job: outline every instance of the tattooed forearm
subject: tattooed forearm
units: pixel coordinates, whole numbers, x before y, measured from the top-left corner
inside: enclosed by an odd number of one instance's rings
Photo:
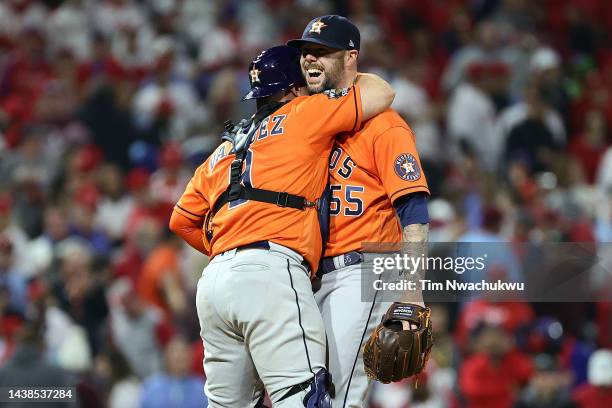
[[[427,256],[427,247],[429,224],[411,224],[403,227],[403,242],[404,240],[403,253],[410,257],[419,258]],[[403,294],[402,301],[406,302],[419,304],[423,306],[423,299],[420,289],[415,291],[407,291]],[[425,279],[425,269],[421,263],[418,263],[421,267],[417,270],[410,272],[405,278],[410,280],[416,282],[416,287],[420,288],[420,280]]]
[[[411,224],[404,227],[403,232],[403,242],[409,242],[422,243],[427,242],[428,238],[429,224]]]

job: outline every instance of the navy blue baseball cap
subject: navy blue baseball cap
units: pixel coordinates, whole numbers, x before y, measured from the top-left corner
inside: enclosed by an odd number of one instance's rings
[[[299,48],[308,43],[317,44],[341,50],[360,50],[360,33],[358,28],[349,20],[345,17],[337,15],[327,15],[318,17],[309,22],[300,39],[294,39],[287,42],[286,45]]]

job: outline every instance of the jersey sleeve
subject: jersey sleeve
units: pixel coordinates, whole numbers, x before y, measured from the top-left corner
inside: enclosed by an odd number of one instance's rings
[[[208,165],[208,160],[195,171],[194,175],[189,182],[184,192],[176,204],[173,210],[189,219],[195,221],[203,220],[206,215],[210,210],[210,205],[205,193],[207,191],[205,170]]]
[[[386,130],[377,136],[374,142],[374,151],[375,165],[384,188],[392,203],[398,198],[410,193],[423,192],[430,194],[426,179],[416,147],[414,134],[410,129],[402,126],[396,126]]]
[[[360,88],[357,84],[349,88],[332,89],[305,98],[303,102],[296,107],[296,113],[302,133],[307,137],[312,144],[328,144],[332,143],[337,133],[353,131],[361,127],[363,114],[362,109]]]

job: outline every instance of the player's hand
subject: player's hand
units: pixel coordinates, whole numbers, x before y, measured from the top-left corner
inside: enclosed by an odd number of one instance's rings
[[[418,326],[416,324],[406,321],[402,321],[402,329],[405,330],[414,330],[418,329]]]

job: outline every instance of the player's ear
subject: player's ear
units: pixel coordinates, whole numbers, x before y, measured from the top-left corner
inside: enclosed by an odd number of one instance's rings
[[[357,50],[349,50],[345,51],[344,59],[344,63],[345,67],[357,66],[358,52]]]
[[[347,62],[351,62],[356,63],[357,61],[359,52],[356,50],[347,50],[345,56],[346,63]]]

